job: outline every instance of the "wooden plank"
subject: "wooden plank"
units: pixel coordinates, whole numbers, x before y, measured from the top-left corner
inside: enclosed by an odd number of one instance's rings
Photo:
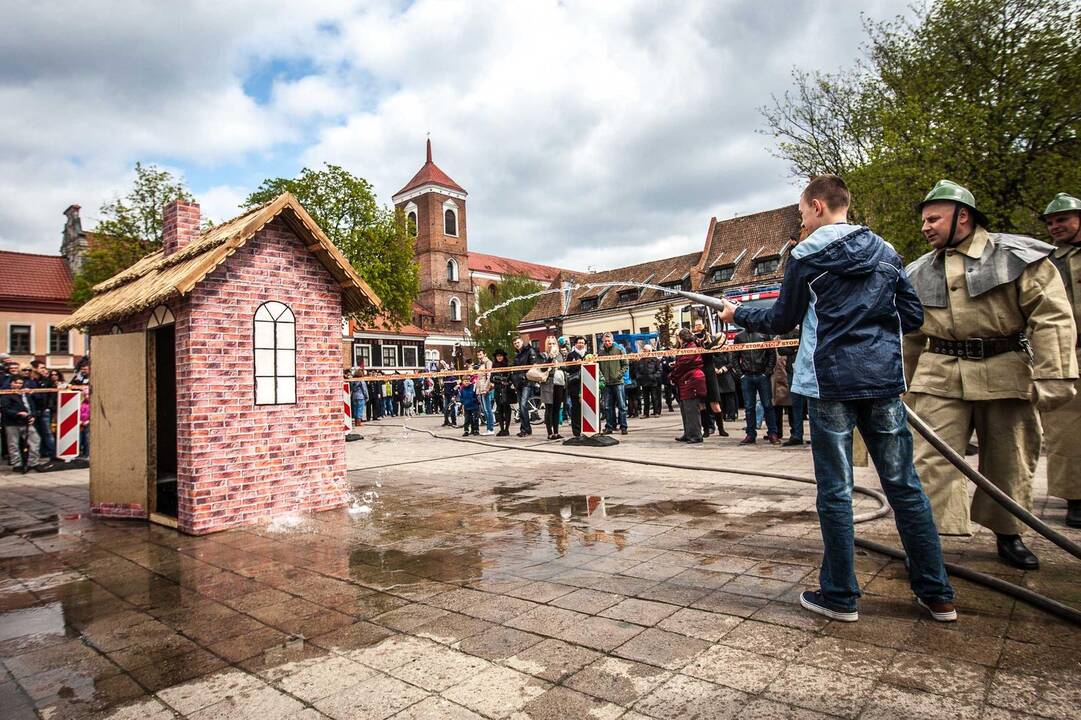
[[[153,523],[169,527],[174,529],[178,528],[178,522],[177,518],[155,512],[151,512],[149,515],[149,520]]]
[[[95,336],[93,341],[94,361],[94,382],[91,397],[91,434],[90,499],[92,503],[135,504],[145,508],[148,482],[147,467],[146,333],[136,332],[117,335]]]

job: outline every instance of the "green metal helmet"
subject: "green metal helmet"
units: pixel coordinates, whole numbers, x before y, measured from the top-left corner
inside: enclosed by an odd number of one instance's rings
[[[1081,200],[1066,193],[1058,193],[1047,207],[1040,217],[1045,220],[1047,216],[1058,213],[1074,211],[1081,212]]]
[[[978,224],[986,227],[987,223],[986,216],[977,208],[974,196],[967,188],[955,182],[944,179],[937,182],[917,208],[921,209],[927,204],[933,202],[953,202],[964,206],[970,210],[974,215]]]

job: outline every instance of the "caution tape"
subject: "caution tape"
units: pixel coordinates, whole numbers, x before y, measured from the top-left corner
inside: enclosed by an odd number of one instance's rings
[[[529,365],[473,369],[408,372],[386,370],[378,374],[343,378],[343,382],[355,382],[452,377],[458,377],[466,374],[489,373],[524,372],[531,368],[546,369],[578,366],[588,363],[600,363],[638,360],[648,358],[678,357],[690,355],[716,354],[799,346],[799,340],[795,339],[766,341],[753,343],[729,344],[713,348],[687,348],[622,354],[613,356],[603,356],[591,355],[588,359],[580,360],[539,363]],[[0,390],[0,395],[32,393],[55,393],[65,388],[30,388],[19,391],[11,390]]]

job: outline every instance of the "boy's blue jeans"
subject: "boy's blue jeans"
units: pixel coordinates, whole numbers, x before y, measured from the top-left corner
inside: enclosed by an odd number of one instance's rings
[[[856,610],[860,593],[855,576],[854,557],[852,438],[853,428],[859,428],[895,517],[895,521],[906,555],[910,586],[917,597],[929,602],[953,602],[954,593],[946,574],[941,548],[929,501],[924,492],[913,463],[913,444],[901,399],[895,398],[845,401],[824,401],[808,397],[811,434],[811,446],[817,485],[817,507],[824,547],[824,554],[820,574],[820,590],[827,601],[847,611]]]
[[[491,432],[494,428],[494,417],[492,407],[492,403],[494,391],[490,391],[480,396],[481,404],[481,409],[483,413],[487,431]]]

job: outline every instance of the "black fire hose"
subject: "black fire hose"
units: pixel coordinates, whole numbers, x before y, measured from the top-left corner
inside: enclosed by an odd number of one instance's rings
[[[1081,546],[1048,525],[1017,503],[971,465],[936,434],[932,428],[910,408],[905,404],[908,421],[915,430],[944,457],[981,490],[986,493],[996,502],[1035,531],[1077,558],[1081,558]]]

